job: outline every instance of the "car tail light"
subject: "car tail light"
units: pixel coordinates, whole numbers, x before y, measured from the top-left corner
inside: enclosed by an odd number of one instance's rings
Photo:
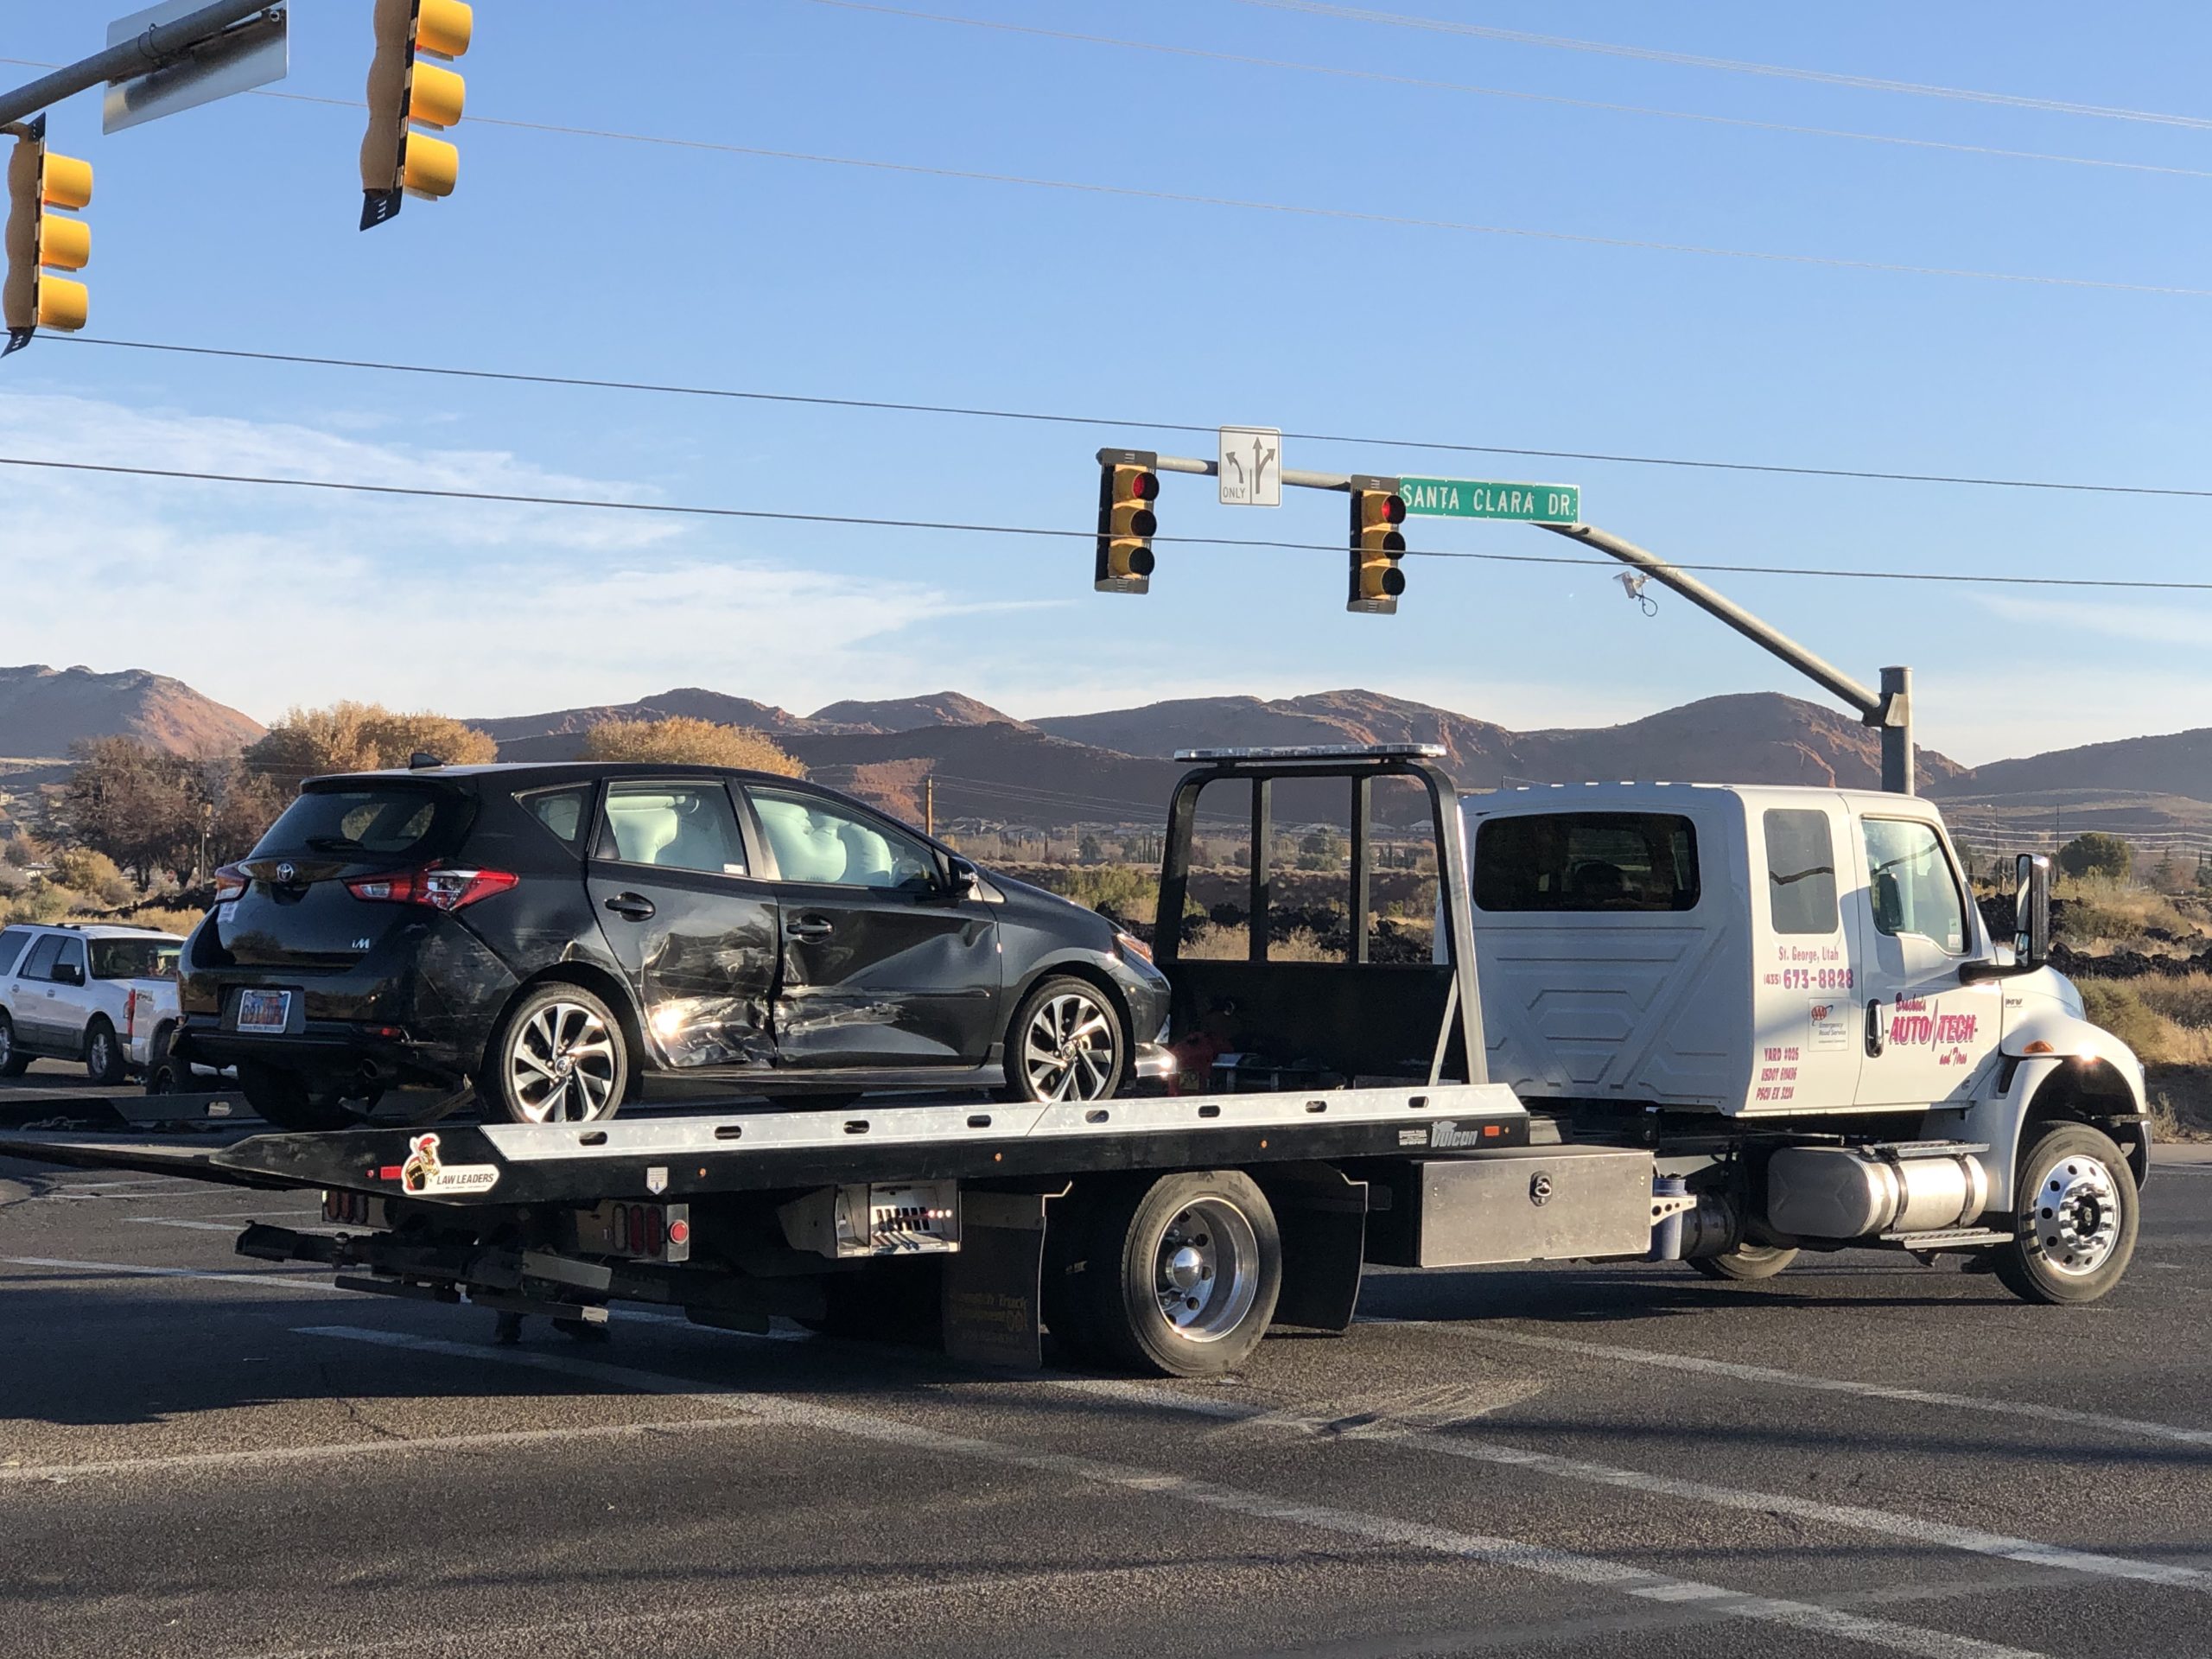
[[[214,901],[218,904],[242,897],[250,887],[250,878],[236,866],[226,865],[214,871]]]
[[[140,993],[135,989],[127,993],[124,1005],[125,1027],[124,1036],[127,1041],[135,1039],[135,1030]]]
[[[366,901],[421,905],[450,912],[515,887],[519,878],[513,873],[495,870],[457,869],[434,867],[352,879],[345,884],[354,898]]]

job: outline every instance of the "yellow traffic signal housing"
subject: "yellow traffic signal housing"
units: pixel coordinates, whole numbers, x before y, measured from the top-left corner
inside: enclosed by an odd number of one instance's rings
[[[1351,480],[1350,579],[1347,609],[1356,613],[1394,614],[1406,583],[1400,563],[1408,547],[1400,526],[1408,512],[1396,479],[1356,475]]]
[[[1157,531],[1157,518],[1152,505],[1160,493],[1154,452],[1100,451],[1101,480],[1094,588],[1101,592],[1144,594],[1156,563],[1149,543]]]
[[[48,150],[45,142],[46,118],[42,115],[20,129],[7,165],[9,209],[5,230],[6,275],[0,287],[0,319],[4,319],[8,339],[0,357],[28,345],[40,327],[73,332],[84,327],[88,315],[88,290],[83,283],[52,272],[81,270],[90,260],[90,226],[70,214],[90,205],[93,173],[89,162]]]
[[[448,130],[461,118],[466,95],[463,76],[428,59],[457,60],[469,49],[473,33],[473,9],[462,0],[374,0],[376,50],[367,82],[369,125],[361,147],[360,167],[365,197],[360,229],[369,229],[397,215],[407,194],[432,200],[451,194],[457,181],[460,155],[455,145],[416,129],[417,125]]]

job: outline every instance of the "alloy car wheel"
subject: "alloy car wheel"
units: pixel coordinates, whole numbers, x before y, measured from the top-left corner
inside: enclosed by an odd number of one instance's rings
[[[1063,982],[1034,1003],[1024,1024],[1017,1064],[1029,1098],[1041,1101],[1090,1100],[1107,1095],[1116,1086],[1121,1068],[1121,1037],[1117,1019],[1098,995],[1071,982]]]
[[[544,1001],[528,1010],[512,1026],[505,1057],[509,1098],[519,1120],[535,1122],[582,1122],[607,1116],[617,1103],[621,1072],[616,1036],[601,1009],[564,999]]]

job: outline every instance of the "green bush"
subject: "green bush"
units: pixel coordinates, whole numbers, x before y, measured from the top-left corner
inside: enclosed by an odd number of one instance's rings
[[[2122,837],[2105,832],[2089,831],[2077,836],[2060,849],[2056,857],[2061,871],[2073,876],[2102,875],[2125,880],[2133,872],[2133,855],[2132,846]]]

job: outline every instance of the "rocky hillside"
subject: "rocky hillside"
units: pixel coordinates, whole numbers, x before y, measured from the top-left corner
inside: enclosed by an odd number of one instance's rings
[[[1966,795],[1989,799],[2076,791],[2174,795],[2212,803],[2212,728],[2199,728],[2167,734],[2132,738],[1994,762],[1974,769],[1970,775],[1929,786],[1929,793]]]
[[[123,734],[181,755],[213,754],[237,750],[261,735],[264,728],[245,714],[207,698],[179,680],[140,669],[99,674],[81,665],[59,670],[42,664],[0,668],[0,757],[64,757],[74,741]]]
[[[963,694],[947,690],[909,698],[868,701],[846,700],[825,705],[808,718],[808,725],[817,729],[880,734],[905,732],[927,727],[1024,724],[1014,717]]]

